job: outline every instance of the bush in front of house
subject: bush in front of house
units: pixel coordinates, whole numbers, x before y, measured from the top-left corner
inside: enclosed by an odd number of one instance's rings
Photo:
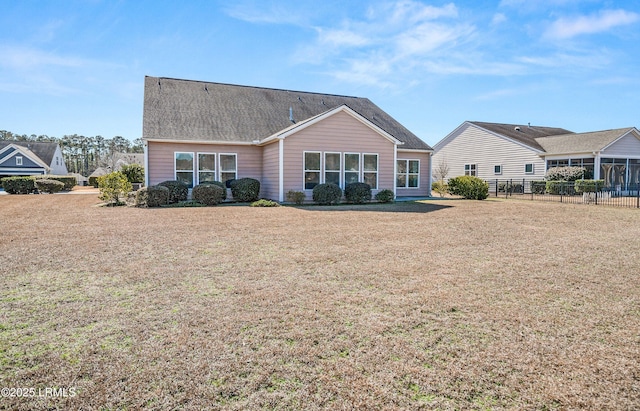
[[[385,203],[393,202],[395,197],[393,191],[389,189],[383,189],[378,192],[374,197],[378,202]]]
[[[498,186],[498,191],[500,192],[519,193],[521,194],[524,193],[524,187],[522,183],[514,182],[516,183],[510,182],[505,182],[503,183],[499,183]]]
[[[242,178],[234,180],[230,183],[230,186],[233,198],[235,201],[244,202],[251,202],[255,201],[259,199],[260,186],[260,182],[258,180],[251,178]]]
[[[186,201],[188,196],[188,187],[186,184],[176,180],[168,180],[160,183],[157,185],[165,187],[169,189],[169,193],[168,204],[177,203],[182,201]]]
[[[145,175],[144,174],[144,167],[138,164],[130,164],[128,165],[123,165],[120,170],[126,177],[129,182],[134,183],[143,183]]]
[[[587,169],[583,167],[578,167],[572,166],[570,167],[552,167],[547,170],[545,177],[546,181],[574,181],[580,179],[587,179],[592,178],[591,173]]]
[[[301,191],[289,190],[286,195],[287,201],[295,203],[297,205],[301,205],[305,202],[306,197],[305,193]]]
[[[489,189],[488,183],[475,176],[461,176],[449,179],[448,184],[450,194],[457,195],[464,197],[466,199],[483,200],[488,197]]]
[[[88,183],[89,185],[95,187],[93,188],[98,188],[98,176],[90,176],[88,179]]]
[[[533,180],[531,181],[530,182],[530,189],[531,193],[536,194],[545,194],[546,190],[546,181],[542,180]]]
[[[370,185],[362,182],[355,182],[346,185],[344,192],[345,198],[347,202],[358,204],[362,204],[371,201],[372,196],[371,189]]]
[[[432,184],[432,191],[434,191],[440,195],[440,197],[444,197],[445,194],[448,193],[448,185],[442,181],[434,181]]]
[[[199,184],[204,185],[215,185],[223,189],[223,194],[222,201],[226,200],[227,196],[227,188],[225,184],[219,181],[209,181],[207,182],[202,182]]]
[[[35,184],[39,192],[42,192],[51,194],[56,193],[62,191],[65,185],[61,182],[56,180],[42,179],[36,179]]]
[[[266,199],[261,199],[259,200],[254,202],[249,205],[252,207],[278,207],[281,205],[280,204],[274,201]]]
[[[121,199],[125,198],[128,192],[132,191],[132,185],[127,179],[125,175],[120,172],[113,172],[98,178],[98,187],[100,191],[100,199],[114,205],[123,205],[124,203]]]
[[[317,184],[313,189],[312,196],[314,202],[321,205],[326,205],[337,204],[342,196],[342,191],[338,185],[331,183]]]
[[[36,188],[35,183],[35,178],[31,176],[18,176],[14,177],[6,177],[2,179],[2,186],[5,191],[10,194],[29,194],[35,192]]]
[[[192,192],[192,196],[193,200],[206,205],[211,206],[216,205],[222,202],[226,196],[226,189],[219,186],[215,184],[201,184],[194,187]]]
[[[557,195],[571,195],[576,193],[573,187],[574,182],[560,181],[546,181],[546,192],[550,194]]]
[[[69,191],[73,189],[73,187],[77,185],[77,180],[75,176],[68,176],[46,175],[41,175],[39,176],[35,176],[36,180],[42,179],[53,180],[63,183],[63,191]]]
[[[157,185],[155,186],[144,187],[135,192],[135,207],[159,207],[168,204],[169,194],[169,189],[166,187]]]
[[[597,192],[603,189],[605,184],[604,180],[576,180],[574,184],[574,189],[577,194],[581,194],[587,192]]]

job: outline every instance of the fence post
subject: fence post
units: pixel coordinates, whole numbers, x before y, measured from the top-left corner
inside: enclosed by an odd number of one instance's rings
[[[637,193],[637,208],[640,208],[640,185],[637,185],[636,189]]]
[[[495,195],[497,199],[498,197],[498,191],[499,193],[498,186],[499,180],[497,179],[496,178],[495,191]]]

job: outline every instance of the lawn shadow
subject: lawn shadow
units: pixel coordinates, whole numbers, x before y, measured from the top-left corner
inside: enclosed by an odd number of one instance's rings
[[[342,204],[325,206],[317,205],[291,206],[304,211],[325,211],[329,212],[352,211],[377,212],[406,213],[428,213],[454,207],[453,205],[446,205],[430,203],[419,201],[402,201],[404,202],[386,203],[352,204]]]

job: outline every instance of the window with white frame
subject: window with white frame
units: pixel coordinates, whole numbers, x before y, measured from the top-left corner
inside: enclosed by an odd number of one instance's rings
[[[220,180],[223,183],[228,187],[228,182],[237,179],[237,154],[219,154]]]
[[[340,186],[341,181],[340,177],[341,167],[341,153],[325,152],[324,157],[324,183],[332,183]]]
[[[19,166],[23,165],[23,157],[19,156],[16,156],[16,165]]]
[[[494,168],[494,174],[498,175],[502,174],[502,165],[495,165]]]
[[[465,164],[464,168],[465,174],[465,175],[470,176],[477,176],[477,165],[475,164]]]
[[[205,182],[211,182],[216,181],[216,157],[215,153],[198,153],[198,184]]]
[[[419,176],[420,164],[419,160],[407,160],[403,159],[401,160],[397,160],[397,167],[396,184],[397,188],[419,188]]]
[[[320,184],[321,166],[321,152],[304,152],[304,189],[309,190],[313,189],[316,185]]]
[[[533,174],[534,172],[534,165],[531,163],[527,163],[529,164],[525,164],[525,173],[528,174]]]
[[[175,179],[184,183],[190,188],[192,188],[194,184],[194,154],[191,152],[175,152]]]
[[[345,186],[351,183],[360,182],[360,153],[344,153],[344,186]]]
[[[373,189],[377,189],[378,183],[378,154],[363,154],[363,182],[369,185]]]

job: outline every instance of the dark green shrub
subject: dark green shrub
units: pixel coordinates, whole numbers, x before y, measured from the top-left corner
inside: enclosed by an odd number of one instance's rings
[[[254,202],[249,206],[254,207],[276,207],[280,206],[280,204],[274,201],[265,199],[261,199],[259,200]]]
[[[42,175],[36,176],[36,180],[41,179],[53,180],[58,181],[63,183],[63,190],[68,191],[73,189],[73,187],[77,185],[77,180],[75,176],[66,176],[46,175]]]
[[[557,195],[572,195],[576,193],[573,186],[574,184],[573,182],[561,181],[546,181],[546,192],[550,194]]]
[[[100,199],[109,203],[116,205],[122,205],[125,203],[121,199],[126,197],[127,193],[132,192],[132,185],[121,172],[113,172],[98,178],[98,187],[100,190]]]
[[[168,204],[176,203],[182,201],[186,201],[188,196],[188,186],[180,181],[174,180],[168,180],[158,184],[159,186],[163,186],[169,189],[169,193]]]
[[[192,192],[192,196],[193,200],[206,205],[211,206],[216,205],[222,202],[226,195],[226,188],[223,188],[218,185],[214,184],[201,184],[194,187]]]
[[[2,179],[2,186],[7,193],[12,194],[29,194],[35,192],[36,188],[35,183],[35,178],[32,176],[19,176],[15,177],[6,177]]]
[[[135,203],[135,207],[159,207],[168,204],[169,194],[169,188],[162,186],[152,186],[148,187],[144,187],[136,192]]]
[[[604,180],[576,180],[574,184],[575,184],[574,188],[576,193],[581,194],[585,192],[596,192],[602,190],[604,187]]]
[[[88,179],[88,183],[89,185],[95,187],[93,188],[98,188],[98,176],[90,176]]]
[[[359,204],[365,203],[370,201],[372,197],[370,185],[365,183],[359,182],[355,182],[346,185],[344,193],[347,202]]]
[[[144,167],[138,164],[131,164],[122,166],[120,170],[126,177],[129,182],[134,183],[143,183],[145,175],[144,174]]]
[[[386,203],[393,202],[395,197],[393,191],[389,189],[384,189],[380,191],[375,195],[375,200],[382,203]]]
[[[572,166],[570,167],[552,167],[547,170],[545,177],[546,181],[574,181],[580,179],[588,179],[593,178],[591,174],[587,169],[583,167],[578,167]]]
[[[260,181],[250,178],[242,178],[234,180],[230,183],[231,192],[235,201],[244,202],[251,202],[255,201],[259,199],[260,185]]]
[[[449,192],[452,194],[461,196],[467,199],[483,200],[488,197],[489,189],[488,183],[475,176],[460,176],[448,180]]]
[[[45,179],[36,179],[35,184],[39,192],[49,193],[51,194],[56,193],[60,191],[64,188],[64,184],[60,181]]]
[[[227,196],[227,188],[225,184],[219,181],[212,181],[208,182],[203,182],[199,184],[204,185],[214,185],[218,186],[223,189],[223,196],[222,201],[226,200]]]
[[[317,184],[313,189],[312,195],[313,201],[319,204],[324,205],[337,204],[342,196],[342,191],[338,185],[331,183]]]
[[[301,191],[289,190],[286,195],[287,201],[295,203],[297,205],[301,205],[305,202],[306,197],[305,193]]]
[[[498,184],[498,191],[500,192],[519,193],[521,194],[525,192],[523,191],[524,187],[521,183],[504,182]]]
[[[542,180],[532,180],[534,181],[530,181],[530,189],[531,193],[536,194],[544,194],[546,191],[546,181]]]

